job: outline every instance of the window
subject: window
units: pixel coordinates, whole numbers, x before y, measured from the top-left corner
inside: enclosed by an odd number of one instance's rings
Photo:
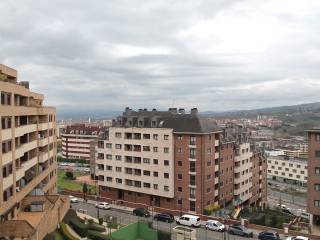
[[[189,171],[192,172],[196,172],[196,167],[195,162],[191,161],[189,163]]]
[[[182,148],[178,148],[177,151],[178,153],[182,153]]]
[[[108,154],[106,154],[106,159],[111,160],[112,160],[112,155]]]
[[[315,140],[318,142],[320,142],[320,134],[316,134],[315,136]]]
[[[158,134],[153,134],[153,140],[158,140]]]
[[[112,166],[106,165],[106,170],[112,171]]]
[[[118,155],[115,156],[115,157],[117,161],[121,161],[122,160],[122,156]]]
[[[182,135],[179,135],[178,138],[178,140],[182,140]]]
[[[117,149],[121,149],[122,145],[120,144],[116,144],[115,147]]]
[[[154,171],[153,174],[154,177],[158,177],[158,172],[156,171]]]
[[[178,187],[177,190],[178,192],[182,192],[182,187]]]
[[[164,135],[164,140],[169,140],[169,135]]]
[[[150,139],[150,134],[143,134],[143,139]]]
[[[146,170],[144,170],[143,173],[143,175],[148,176],[150,176],[150,171]]]
[[[150,188],[151,186],[151,184],[149,183],[145,183],[144,181],[143,186],[146,188]]]
[[[169,153],[169,148],[168,147],[164,147],[164,153]]]
[[[164,178],[169,178],[169,173],[164,173]]]
[[[196,137],[194,136],[190,136],[190,145],[196,145]]]
[[[116,138],[121,138],[122,135],[121,132],[116,132],[115,135]]]
[[[195,211],[195,202],[194,201],[190,201],[190,211],[194,211],[193,212]]]
[[[211,154],[211,148],[208,148],[207,151],[208,154]]]
[[[208,167],[211,166],[211,160],[209,160],[208,162],[207,160],[207,165]]]
[[[207,180],[210,180],[211,178],[211,174],[207,175]]]
[[[153,152],[158,152],[158,147],[153,147]]]
[[[150,146],[143,146],[143,151],[150,151]]]
[[[104,159],[104,154],[102,153],[98,153],[98,159]]]
[[[318,208],[320,208],[320,200],[315,200],[314,202],[314,206]]]
[[[169,186],[164,186],[164,191],[169,191]]]
[[[182,166],[182,161],[178,161],[178,166]]]
[[[178,180],[182,180],[182,174],[178,174],[177,177],[178,175]]]
[[[143,158],[143,163],[150,164],[150,158]]]
[[[111,182],[112,182],[112,177],[108,177],[107,176],[106,181]]]
[[[319,151],[315,151],[315,156],[316,158],[320,158],[320,151],[318,150]]]
[[[120,167],[116,167],[116,172],[121,172],[122,170],[122,168]]]
[[[153,188],[157,190],[158,188],[158,184],[154,184],[153,187]]]
[[[192,148],[189,149],[190,155],[189,157],[192,159],[195,159],[196,157],[196,149]]]
[[[315,173],[316,175],[320,175],[320,167],[316,167],[315,169]]]
[[[112,144],[110,143],[106,143],[106,148],[110,148],[111,149],[112,148]]]
[[[320,192],[320,184],[315,184],[314,189],[316,190],[314,191]]]
[[[164,160],[164,164],[165,166],[169,166],[169,160]]]
[[[116,183],[121,184],[122,184],[122,179],[118,178],[116,178]]]
[[[153,164],[158,165],[158,159],[153,159]]]

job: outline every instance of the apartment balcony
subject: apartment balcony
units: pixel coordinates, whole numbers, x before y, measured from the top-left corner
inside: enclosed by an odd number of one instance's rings
[[[219,140],[215,140],[215,147],[218,147],[219,145]]]
[[[215,177],[215,184],[218,184],[219,182],[219,177]]]
[[[189,196],[189,200],[192,201],[196,201],[196,195],[194,194],[190,194]]]
[[[53,122],[49,122],[49,129],[54,128],[54,123]]]
[[[189,148],[196,148],[196,144],[191,144],[190,143]]]
[[[2,165],[5,165],[12,162],[12,151],[10,151],[4,154],[2,154]]]
[[[49,140],[48,137],[42,137],[44,138],[40,138],[39,141],[39,147],[43,147],[48,145],[49,142],[47,141]]]
[[[37,125],[35,124],[26,124],[28,125],[23,125],[15,128],[15,137],[23,136],[24,135],[28,133],[37,131]]]
[[[215,159],[219,159],[220,155],[219,152],[216,152],[215,155]]]
[[[53,157],[54,155],[54,150],[53,149],[49,151],[49,158]]]
[[[50,127],[49,126],[48,123],[39,123],[38,125],[38,129],[39,131],[46,130]]]
[[[7,140],[12,139],[12,130],[10,127],[9,129],[5,129],[1,130],[2,140],[3,141]]]
[[[13,176],[11,173],[8,177],[4,178],[3,179],[3,189],[6,189],[13,185]]]
[[[49,159],[48,154],[49,153],[41,152],[40,150],[39,155],[39,163],[43,163]]]
[[[215,172],[219,171],[220,169],[219,165],[217,165],[219,164],[215,165]]]
[[[214,193],[215,198],[216,197],[219,196],[219,190],[215,190]]]

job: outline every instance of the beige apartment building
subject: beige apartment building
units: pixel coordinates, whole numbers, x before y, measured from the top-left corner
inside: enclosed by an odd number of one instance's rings
[[[290,158],[286,156],[281,155],[279,156],[268,156],[267,160],[268,162],[268,171],[267,175],[269,179],[280,181],[290,184],[294,184],[300,186],[307,186],[308,176],[308,162],[306,159]]]
[[[56,128],[55,124],[56,116],[56,110],[52,107],[43,107],[44,95],[29,91],[29,82],[17,82],[17,71],[6,66],[0,64],[0,90],[1,94],[0,111],[1,120],[0,125],[0,140],[1,144],[0,159],[0,227],[0,237],[5,236],[9,225],[16,229],[22,229],[27,225],[37,233],[37,237],[32,239],[42,239],[43,234],[38,234],[37,228],[33,224],[33,209],[37,209],[36,203],[40,204],[39,201],[31,201],[26,204],[26,201],[34,196],[45,195],[49,196],[56,193],[57,172],[56,155]],[[47,205],[46,201],[42,201],[42,213],[45,214]],[[61,201],[59,196],[55,195],[57,203]],[[40,230],[46,232],[46,228]]]

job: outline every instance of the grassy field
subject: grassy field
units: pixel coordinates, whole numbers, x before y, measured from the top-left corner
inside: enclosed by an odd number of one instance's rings
[[[76,191],[82,191],[83,186],[84,185],[73,180],[71,180],[65,177],[65,171],[61,170],[58,170],[58,188],[61,188]],[[76,177],[83,175],[84,175],[83,173],[79,172],[73,172],[75,178]],[[95,187],[91,186],[89,186],[89,189],[91,189],[91,192],[94,193],[95,191]]]

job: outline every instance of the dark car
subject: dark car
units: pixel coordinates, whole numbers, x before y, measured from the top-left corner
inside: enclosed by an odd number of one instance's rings
[[[150,212],[147,210],[143,208],[137,208],[133,210],[133,215],[143,217],[150,217]]]
[[[253,236],[253,232],[248,229],[245,227],[244,226],[235,224],[236,225],[230,225],[228,231],[229,234],[242,236],[244,237],[248,237],[252,238]]]
[[[161,214],[156,214],[154,217],[155,220],[160,221],[166,222],[170,223],[174,221],[174,216],[172,214],[168,213],[159,213]]]
[[[277,232],[265,231],[263,232],[262,232],[258,235],[258,239],[263,240],[280,240],[279,234]]]

